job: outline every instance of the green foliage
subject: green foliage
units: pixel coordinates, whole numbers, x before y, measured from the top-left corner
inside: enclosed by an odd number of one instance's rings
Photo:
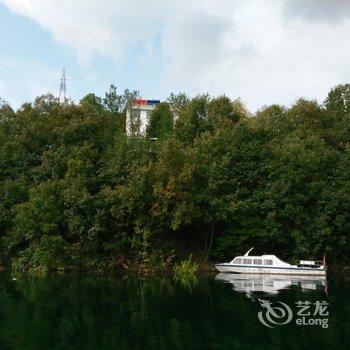
[[[190,289],[198,283],[198,280],[196,275],[198,268],[198,264],[193,261],[191,253],[189,257],[190,258],[180,261],[182,262],[176,263],[175,263],[173,268],[174,272],[174,280],[179,283],[183,286],[188,288]]]
[[[3,100],[0,96],[0,121],[1,123],[5,123],[7,121],[14,115],[14,111],[13,110],[10,106],[7,101]]]
[[[96,96],[96,95],[91,93],[91,94],[86,95],[83,99],[80,100],[80,105],[81,107],[86,109],[93,110],[93,109],[99,111],[103,109],[102,101],[101,97]]]
[[[339,85],[331,89],[325,102],[325,107],[329,110],[336,113],[341,116],[342,115],[350,113],[350,84],[345,84],[343,85]]]
[[[178,93],[177,95],[173,93],[171,93],[169,97],[168,96],[167,101],[170,105],[176,117],[179,116],[179,115],[181,111],[186,105],[190,100],[190,98],[184,93]]]
[[[231,101],[228,97],[224,96],[223,96],[213,99],[209,102],[208,108],[209,120],[210,118],[214,124],[217,118],[224,118],[231,119],[235,121],[238,121],[238,118],[235,117],[233,111],[233,106]]]
[[[154,139],[160,139],[168,137],[173,133],[174,127],[174,120],[173,113],[171,112],[169,104],[165,103],[161,103],[157,105],[154,111],[152,111],[147,127],[147,137]]]
[[[50,94],[40,96],[14,112],[5,101],[0,100],[0,265],[11,265],[17,271],[32,269],[85,269],[97,271],[112,270],[122,266],[143,274],[169,267],[177,249],[188,251],[200,249],[208,259],[226,259],[254,244],[263,252],[277,253],[285,258],[298,257],[319,258],[325,251],[334,261],[349,262],[350,250],[349,234],[350,230],[350,118],[348,106],[348,84],[333,88],[323,105],[302,99],[289,108],[277,105],[265,106],[252,117],[240,100],[231,101],[226,95],[215,98],[204,95],[190,99],[184,94],[172,95],[167,103],[161,103],[152,114],[146,137],[126,137],[125,132],[125,113],[136,93],[128,90],[119,95],[115,86],[111,86],[104,99],[90,93],[77,104],[69,103],[61,104]]]
[[[239,97],[238,99],[236,99],[232,102],[232,106],[233,112],[231,118],[233,121],[244,120],[249,119],[247,118],[252,117],[252,115],[248,110]]]
[[[116,86],[112,84],[109,89],[105,94],[105,98],[102,99],[103,105],[105,110],[109,112],[115,117],[117,118],[117,127],[119,131],[125,131],[125,122],[126,112],[130,107],[133,100],[140,96],[138,91],[124,90],[123,94],[118,94]]]
[[[67,255],[69,247],[62,237],[58,235],[49,236],[47,235],[43,235],[38,243],[25,250],[21,251],[19,255],[12,261],[12,270],[15,272],[24,272],[29,270],[36,271],[46,272],[50,270],[55,270],[66,269],[70,267],[70,259]]]
[[[208,111],[209,95],[200,95],[193,99],[184,106],[180,113],[178,118],[176,122],[175,129],[177,137],[185,143],[189,144],[193,142],[195,138],[208,129]]]

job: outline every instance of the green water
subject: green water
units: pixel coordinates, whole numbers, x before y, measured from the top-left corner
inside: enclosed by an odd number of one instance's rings
[[[288,281],[249,279],[231,281],[226,277],[204,276],[200,277],[197,285],[190,289],[177,284],[170,278],[158,277],[140,279],[128,276],[89,276],[79,274],[53,275],[42,277],[18,277],[16,281],[4,274],[0,276],[0,349],[268,349],[345,349],[350,342],[349,334],[350,326],[349,318],[350,314],[350,284],[345,277],[334,277],[329,280],[327,294],[323,284],[315,281],[301,283]],[[317,326],[299,326],[295,324],[295,315],[290,323],[269,328],[258,321],[258,312],[263,310],[259,302],[258,298],[276,302],[281,301],[288,305],[295,311],[295,301],[325,301],[329,302],[328,328]],[[261,291],[252,292],[252,288]]]

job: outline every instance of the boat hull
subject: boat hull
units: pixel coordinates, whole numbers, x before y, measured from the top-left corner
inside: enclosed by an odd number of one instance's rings
[[[290,275],[303,275],[322,276],[326,276],[326,270],[319,268],[309,268],[287,267],[262,267],[244,266],[240,266],[229,264],[215,264],[215,268],[220,272],[233,273],[237,273],[260,274],[267,274]]]

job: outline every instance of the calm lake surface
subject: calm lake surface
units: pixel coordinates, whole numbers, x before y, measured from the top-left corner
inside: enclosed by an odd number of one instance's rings
[[[345,349],[350,343],[350,287],[349,276],[333,276],[327,282],[320,280],[293,280],[289,278],[253,277],[245,275],[216,275],[198,277],[198,284],[191,288],[177,284],[170,278],[158,276],[141,280],[131,276],[97,276],[76,274],[53,275],[42,277],[18,277],[15,281],[5,274],[0,274],[0,349],[194,349]],[[320,324],[297,325],[296,322],[323,322],[324,327]],[[304,321],[297,321],[300,310],[305,314]],[[311,303],[298,306],[297,302]],[[307,310],[301,310],[303,305],[308,305]],[[259,319],[259,311],[261,318],[265,325]]]

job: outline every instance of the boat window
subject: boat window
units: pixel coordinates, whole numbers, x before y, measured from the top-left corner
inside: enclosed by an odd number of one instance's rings
[[[253,259],[253,264],[260,265],[262,265],[262,260],[260,259]]]
[[[243,257],[243,264],[251,264],[252,262],[252,260],[250,259],[244,259]]]
[[[240,264],[242,263],[242,259],[240,258],[235,258],[233,262],[233,263]]]
[[[273,265],[273,261],[271,260],[264,260],[264,264],[267,265]]]

